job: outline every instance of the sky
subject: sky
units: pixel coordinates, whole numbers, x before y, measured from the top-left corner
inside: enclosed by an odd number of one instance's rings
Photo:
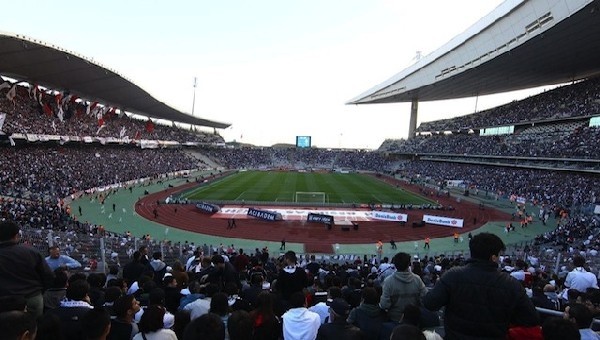
[[[217,130],[226,142],[235,141],[262,146],[284,143],[294,144],[297,135],[312,136],[312,146],[330,148],[354,148],[377,149],[386,138],[407,138],[411,103],[363,105],[345,105],[349,100],[398,73],[415,62],[417,50],[426,56],[465,30],[500,4],[502,0],[309,0],[153,1],[51,1],[32,0],[25,3],[16,1],[4,2],[0,31],[22,34],[81,54],[118,72],[160,100],[183,112],[191,114],[196,77],[194,116],[231,124],[230,128]],[[418,123],[471,113],[531,95],[540,89],[473,98],[420,103]]]

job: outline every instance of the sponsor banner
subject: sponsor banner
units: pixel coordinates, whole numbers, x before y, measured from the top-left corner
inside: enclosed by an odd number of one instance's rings
[[[516,202],[520,204],[525,204],[526,202],[526,201],[525,197],[520,197],[520,196],[516,198]]]
[[[372,214],[372,218],[376,220],[394,221],[401,222],[407,222],[407,219],[408,215],[406,214],[401,214],[388,212],[378,211],[373,211]]]
[[[331,215],[319,214],[313,213],[309,213],[307,217],[307,221],[310,222],[314,222],[328,224],[333,224],[334,222],[334,217]]]
[[[196,208],[197,208],[203,212],[212,214],[218,212],[220,209],[221,208],[217,205],[212,204],[203,202],[201,202],[196,204]]]
[[[247,214],[248,215],[257,218],[265,220],[272,221],[282,220],[282,217],[280,213],[270,211],[260,210],[253,208],[249,208]]]
[[[423,215],[423,221],[430,224],[440,225],[452,227],[462,228],[464,220],[462,219],[458,219],[449,217],[445,217],[429,215]]]

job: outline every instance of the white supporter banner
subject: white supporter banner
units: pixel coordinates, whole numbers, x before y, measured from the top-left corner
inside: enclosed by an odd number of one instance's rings
[[[393,221],[402,222],[406,222],[407,220],[407,216],[409,215],[388,212],[378,211],[373,211],[372,214],[372,219],[377,220]]]
[[[600,214],[600,205],[595,205],[594,214]]]
[[[423,215],[423,221],[430,224],[440,225],[452,227],[461,228],[463,227],[464,220],[463,219],[459,219],[448,217],[437,216],[431,215]]]

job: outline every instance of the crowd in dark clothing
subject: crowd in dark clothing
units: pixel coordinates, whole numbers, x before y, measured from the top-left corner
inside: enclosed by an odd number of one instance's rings
[[[192,130],[188,128],[179,128],[156,123],[149,124],[148,119],[142,120],[126,114],[120,115],[107,113],[102,116],[104,127],[100,129],[98,116],[87,112],[86,106],[80,102],[74,102],[62,104],[65,108],[62,120],[57,116],[57,105],[54,95],[45,95],[41,106],[38,100],[29,94],[29,88],[22,86],[17,86],[16,96],[12,102],[5,97],[8,89],[0,90],[0,112],[6,113],[7,115],[2,131],[8,135],[15,133],[22,134],[39,134],[43,135],[108,137],[121,138],[127,136],[128,140],[138,139],[176,141],[181,143],[192,142],[207,144],[224,143],[223,138],[217,134],[205,132],[196,127]],[[47,104],[51,110],[48,114],[42,107]]]
[[[521,100],[513,102],[487,110],[459,117],[422,123],[418,128],[417,132],[438,131],[453,131],[485,128],[489,127],[513,125],[528,122],[535,122],[547,120],[555,120],[576,117],[592,116],[600,113],[600,78],[594,78],[567,85]]]

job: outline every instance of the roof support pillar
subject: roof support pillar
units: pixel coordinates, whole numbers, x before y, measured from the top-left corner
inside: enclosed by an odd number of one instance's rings
[[[408,139],[415,137],[415,133],[417,125],[418,107],[418,100],[417,98],[413,98],[411,104],[411,111],[409,124]]]

